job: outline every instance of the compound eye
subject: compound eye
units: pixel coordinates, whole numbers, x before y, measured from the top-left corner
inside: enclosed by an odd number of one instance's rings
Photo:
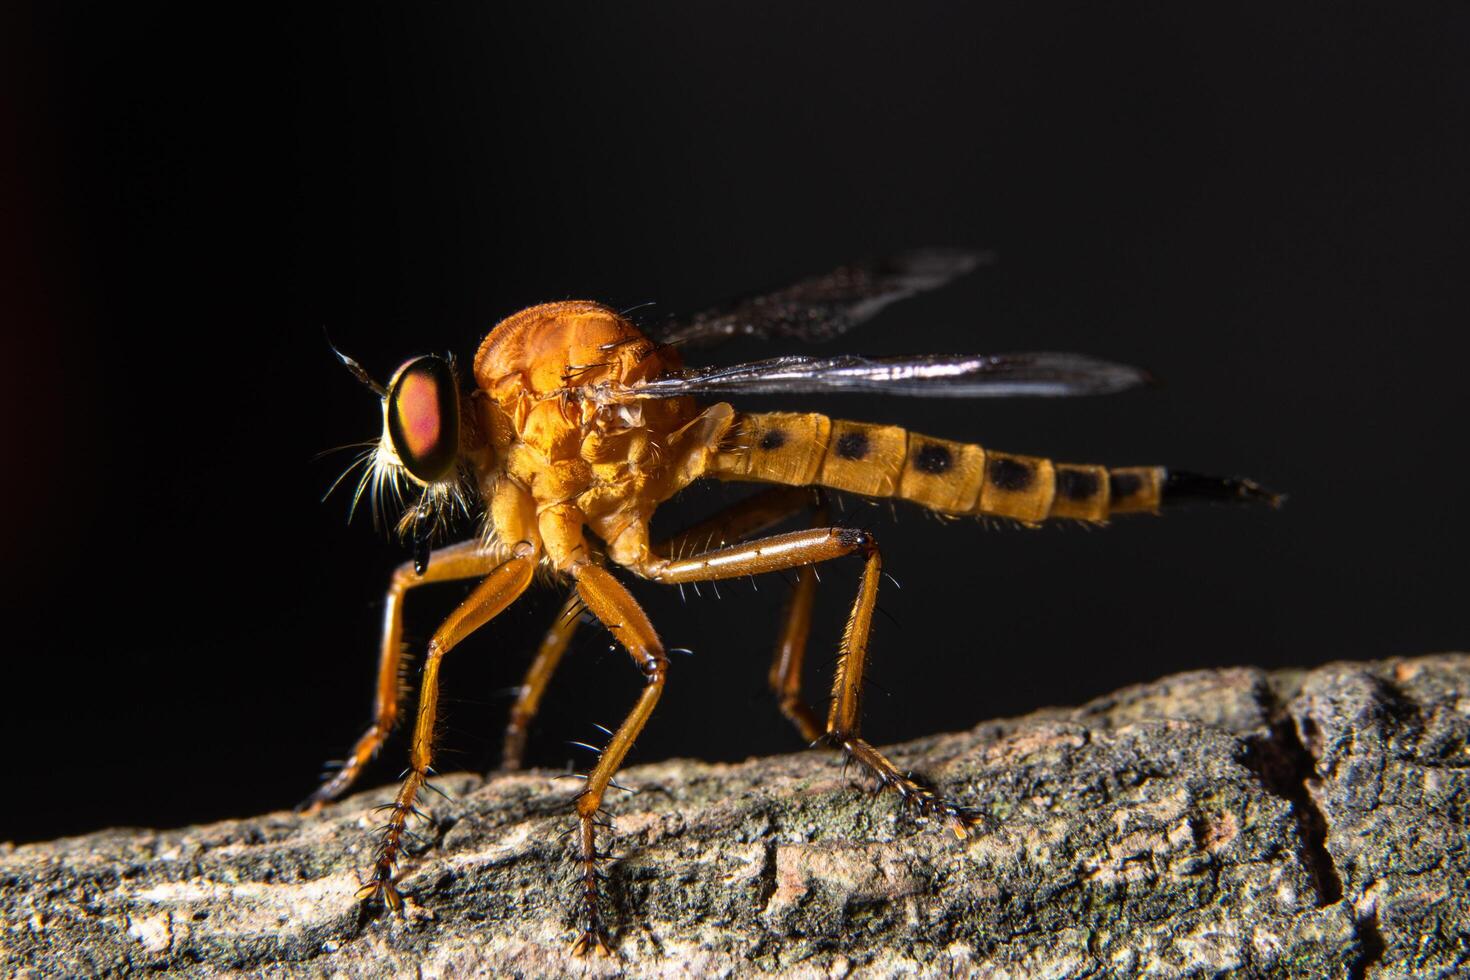
[[[412,359],[401,366],[390,381],[385,406],[387,432],[394,450],[410,474],[423,483],[439,482],[450,476],[454,469],[459,449],[459,408],[457,387],[452,369],[444,359],[430,355]]]

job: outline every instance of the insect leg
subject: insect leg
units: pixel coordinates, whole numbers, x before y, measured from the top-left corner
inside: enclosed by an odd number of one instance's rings
[[[813,565],[803,565],[797,571],[797,582],[787,605],[767,680],[782,712],[795,726],[803,739],[810,745],[823,738],[823,726],[801,696],[802,668],[810,631],[817,578]],[[819,505],[812,521],[817,526],[825,524],[828,516],[824,499]]]
[[[810,508],[815,508],[814,525],[826,524],[827,512],[822,492],[803,487],[776,487],[753,495],[702,523],[684,531],[654,549],[657,554],[667,556],[682,555],[692,547],[704,550],[740,541]],[[798,571],[796,587],[783,615],[783,624],[768,679],[783,714],[796,726],[802,737],[809,743],[819,739],[823,732],[820,722],[800,698],[800,682],[803,659],[809,631],[816,584],[815,572],[804,566]]]
[[[538,710],[543,696],[579,624],[581,599],[574,590],[559,610],[556,619],[544,637],[518,691],[517,698],[510,711],[503,747],[501,769],[507,771],[519,770],[522,766],[528,729]]]
[[[914,807],[922,816],[943,818],[957,838],[965,838],[974,819],[965,809],[935,793],[933,789],[918,782],[909,774],[901,771],[876,748],[860,736],[860,709],[868,642],[881,574],[881,560],[877,546],[871,535],[865,535],[863,546],[865,561],[859,591],[845,629],[834,678],[826,738],[876,776],[882,787],[894,789],[906,803]]]
[[[645,677],[645,686],[636,703],[607,744],[576,801],[580,835],[581,881],[585,927],[571,951],[578,956],[594,951],[608,956],[607,936],[600,909],[600,878],[596,865],[599,855],[596,846],[597,819],[604,793],[648,719],[661,694],[669,665],[663,646],[645,613],[625,587],[603,568],[588,563],[574,568],[578,593],[598,620],[614,633]]]
[[[649,562],[639,571],[653,580],[668,584],[714,580],[808,566],[859,551],[865,560],[859,592],[848,621],[839,654],[825,738],[873,773],[885,787],[891,787],[923,815],[944,817],[957,836],[967,835],[970,819],[962,808],[949,802],[898,769],[860,735],[860,701],[868,641],[881,573],[881,561],[874,537],[867,531],[844,528],[826,528],[782,534],[676,561]]]
[[[807,566],[847,555],[864,548],[871,535],[864,531],[848,528],[826,527],[778,534],[735,545],[715,549],[680,559],[657,559],[649,561],[635,569],[638,573],[656,582],[672,585],[737,578]]]
[[[456,610],[447,617],[430,640],[423,669],[417,718],[414,729],[409,770],[395,799],[388,807],[389,815],[370,881],[358,891],[357,898],[364,900],[380,897],[394,911],[401,909],[402,900],[393,883],[393,873],[401,850],[405,826],[410,815],[417,814],[415,798],[429,776],[437,715],[438,679],[442,657],[463,639],[512,604],[531,583],[535,567],[534,555],[530,545],[521,544],[513,556],[494,568]]]
[[[393,574],[385,602],[384,625],[378,668],[373,723],[360,737],[340,769],[305,801],[299,809],[311,815],[347,790],[358,777],[364,767],[376,754],[396,724],[404,691],[400,676],[403,659],[402,630],[402,608],[404,596],[408,591],[421,585],[480,576],[492,569],[505,556],[485,552],[481,541],[474,539],[433,551],[425,575],[417,575],[411,563],[400,565]]]
[[[660,543],[655,549],[658,554],[680,553],[692,547],[707,548],[712,541],[721,544],[742,539],[790,517],[813,504],[812,491],[798,487],[776,487],[749,497]],[[501,769],[509,771],[521,769],[528,729],[538,710],[546,689],[579,625],[580,618],[577,614],[581,599],[574,593],[561,609],[556,620],[545,636],[519,690],[517,700],[511,709],[504,744]]]

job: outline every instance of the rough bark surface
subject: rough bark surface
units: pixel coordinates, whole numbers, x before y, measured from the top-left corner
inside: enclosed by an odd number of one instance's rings
[[[402,868],[407,915],[364,913],[352,897],[373,848],[371,807],[388,798],[387,789],[354,796],[314,820],[283,813],[169,831],[123,829],[0,850],[0,974],[28,976],[168,971],[179,975],[678,976],[768,972],[794,976],[1450,976],[1470,972],[1470,656],[1455,654],[1276,673],[1243,668],[1184,674],[1119,692],[1074,710],[1054,709],[897,746],[894,755],[985,815],[979,831],[966,843],[902,817],[891,799],[858,792],[828,755],[804,753],[719,766],[678,760],[628,770],[621,781],[638,792],[617,797],[610,887],[619,960],[572,960],[564,901],[569,801],[576,784],[537,773],[491,778],[444,776],[423,851]]]

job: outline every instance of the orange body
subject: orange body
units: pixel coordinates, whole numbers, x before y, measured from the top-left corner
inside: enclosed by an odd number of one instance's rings
[[[675,351],[655,345],[616,312],[590,301],[570,301],[533,306],[503,321],[490,332],[473,361],[481,423],[475,436],[488,451],[468,455],[486,460],[480,475],[494,537],[507,547],[523,540],[542,552],[559,572],[587,558],[584,526],[606,543],[611,560],[647,577],[660,578],[661,559],[650,552],[648,526],[655,508],[699,477],[831,488],[872,497],[904,499],[945,514],[998,516],[1032,524],[1054,517],[1101,522],[1114,513],[1157,510],[1164,470],[1157,467],[1108,468],[1055,463],[911,433],[899,427],[830,419],[820,414],[737,413],[725,402],[701,410],[691,398],[639,399],[628,388],[681,366]]]

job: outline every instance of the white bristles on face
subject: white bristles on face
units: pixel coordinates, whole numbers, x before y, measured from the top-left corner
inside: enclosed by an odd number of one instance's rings
[[[372,457],[358,484],[349,513],[350,522],[365,491],[368,495],[374,527],[384,526],[383,514],[390,497],[395,507],[402,509],[404,502],[404,491],[409,478],[385,434],[372,451]]]
[[[405,540],[412,534],[417,510],[426,497],[430,524],[434,537],[442,536],[457,516],[470,517],[474,511],[474,489],[461,467],[455,466],[450,479],[425,485],[414,478],[402,463],[385,433],[375,445],[355,460],[333,485],[332,490],[357,466],[364,467],[355,489],[347,518],[351,521],[363,497],[367,496],[375,528],[391,527]]]
[[[412,506],[405,509],[398,520],[396,529],[401,539],[408,540],[413,533],[418,509],[427,499],[428,519],[431,538],[440,539],[444,537],[457,517],[469,518],[472,514],[474,496],[471,483],[464,479],[461,471],[457,467],[454,479],[424,486],[419,497]]]

